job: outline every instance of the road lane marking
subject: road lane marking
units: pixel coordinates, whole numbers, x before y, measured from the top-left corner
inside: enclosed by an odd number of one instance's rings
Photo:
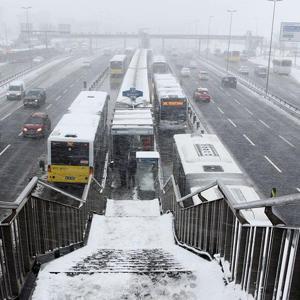
[[[47,111],[52,105],[51,102],[46,108]]]
[[[12,114],[12,112],[6,115],[2,118],[1,119],[2,122],[4,120]]]
[[[19,136],[23,135],[23,134],[22,130],[18,135]]]
[[[219,111],[223,114],[224,114],[224,111],[219,107],[217,107]]]
[[[215,102],[212,98],[211,101],[213,104]]]
[[[60,99],[61,99],[62,96],[61,95],[59,96],[54,100],[57,101]]]
[[[238,127],[237,126],[232,120],[228,118],[228,120],[234,127]]]
[[[70,86],[70,88],[74,86],[74,84],[73,82]]]
[[[253,115],[253,111],[252,113],[249,109],[245,108],[245,109],[249,114]]]
[[[68,92],[68,89],[65,89],[63,93],[64,94]]]
[[[243,134],[244,138],[253,146],[255,146],[255,144],[251,141],[249,137],[246,136],[248,135]]]
[[[0,153],[0,156],[12,145],[11,144],[7,145]]]
[[[294,145],[290,142],[280,135],[278,136],[285,142],[292,147],[296,148],[295,145]]]
[[[233,99],[236,103],[241,104],[237,99],[233,98]]]
[[[266,156],[264,156],[267,161],[280,173],[282,173],[281,169],[276,166],[271,160],[271,159]]]
[[[24,106],[22,105],[21,105],[17,107],[9,113],[2,118],[1,121],[5,120],[5,119],[11,115],[20,108]]]
[[[300,188],[296,188],[298,192],[300,192]]]
[[[259,119],[259,120],[265,127],[270,128],[270,126],[263,121]]]

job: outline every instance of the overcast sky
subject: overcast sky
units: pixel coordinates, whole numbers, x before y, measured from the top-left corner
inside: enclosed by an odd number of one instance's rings
[[[209,15],[214,15],[211,24],[211,33],[222,34],[227,34],[229,26],[229,15],[226,9],[233,9],[237,10],[233,18],[233,25],[232,30],[233,34],[243,34],[248,30],[266,36],[270,31],[273,2],[266,0],[48,0],[9,0],[0,0],[0,35],[3,35],[3,28],[5,23],[9,34],[17,32],[18,24],[25,21],[25,10],[21,10],[21,6],[31,6],[29,17],[35,28],[44,23],[56,24],[61,23],[71,23],[73,31],[125,32],[135,32],[140,28],[145,27],[149,28],[149,32],[173,32],[196,33],[207,33]],[[275,31],[279,31],[280,21],[293,21],[300,22],[300,0],[284,0],[277,3],[277,9]]]

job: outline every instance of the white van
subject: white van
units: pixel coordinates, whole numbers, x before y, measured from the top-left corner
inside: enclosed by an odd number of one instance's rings
[[[7,95],[7,100],[21,100],[24,98],[25,94],[25,84],[24,82],[20,80],[21,81],[14,81],[10,83],[8,88]]]

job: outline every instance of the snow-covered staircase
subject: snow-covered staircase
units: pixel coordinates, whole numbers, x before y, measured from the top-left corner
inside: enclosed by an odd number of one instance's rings
[[[223,293],[224,285],[221,271],[217,263],[206,261],[175,245],[172,229],[172,220],[171,215],[160,215],[158,199],[146,201],[132,200],[108,200],[105,216],[94,215],[87,245],[84,247],[45,265],[39,273],[36,287],[32,299],[170,299],[221,299],[235,299],[231,298],[225,298]]]

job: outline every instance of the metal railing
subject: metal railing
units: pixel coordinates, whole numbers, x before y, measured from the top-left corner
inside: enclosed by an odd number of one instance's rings
[[[289,224],[288,220],[277,217],[272,210],[279,206],[293,205],[299,207],[300,193],[286,197],[268,199],[240,205],[234,204],[234,198],[222,183],[217,181],[207,187],[181,198],[178,188],[172,175],[165,185],[161,197],[161,205],[164,212],[171,211],[174,216],[174,224],[176,237],[181,244],[199,251],[205,251],[211,256],[216,258],[222,266],[227,280],[240,285],[242,290],[250,294],[256,299],[272,300],[277,299],[300,299],[300,245],[299,241],[300,233],[300,221]],[[269,226],[250,224],[242,218],[240,212],[245,209],[251,209],[263,206],[271,222]],[[214,201],[205,201],[200,204],[184,208],[181,204],[185,201],[190,200],[212,186],[217,187],[224,197]]]
[[[65,201],[56,201],[42,198],[35,188],[39,185],[45,186],[46,184],[34,177],[20,195],[14,203],[0,202],[1,219],[0,230],[0,299],[13,299],[18,297],[30,273],[37,273],[41,262],[40,258],[52,252],[52,258],[59,257],[61,253],[73,251],[75,249],[84,245],[87,230],[92,216],[92,212],[95,211],[95,202],[101,202],[101,196],[95,197],[89,192],[85,194],[85,199],[81,199],[64,193]],[[67,247],[69,251],[65,251]]]

